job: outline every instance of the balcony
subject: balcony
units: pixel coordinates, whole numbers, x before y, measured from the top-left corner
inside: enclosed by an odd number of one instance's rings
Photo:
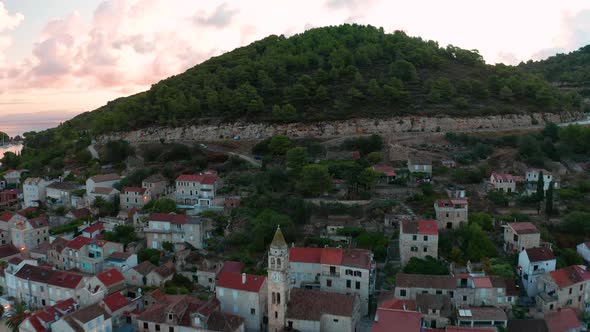
[[[335,277],[340,277],[340,273],[339,272],[329,271],[322,271],[322,275],[324,276]]]

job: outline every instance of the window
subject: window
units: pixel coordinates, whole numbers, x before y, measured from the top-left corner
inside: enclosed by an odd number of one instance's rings
[[[583,284],[582,285],[580,285],[580,288],[579,288],[581,292],[583,290]],[[41,287],[42,288],[42,287]],[[41,289],[42,290],[42,289]]]
[[[277,258],[277,265],[280,269],[281,265],[281,259],[279,258]]]
[[[533,268],[534,271],[537,271],[538,269],[538,265],[534,265]]]
[[[423,239],[424,241],[428,241],[428,236],[424,236]]]
[[[351,280],[346,280],[346,286],[347,288],[351,288]]]
[[[255,315],[256,313],[256,312],[255,308],[252,308],[250,309],[251,315]]]
[[[333,322],[337,323],[340,321],[337,319],[333,319]]]
[[[569,294],[572,294],[573,289],[571,288],[569,288]]]
[[[355,286],[356,289],[360,289],[360,281],[356,281]]]
[[[327,279],[326,282],[327,287],[332,287],[332,281],[331,279]]]
[[[428,248],[426,247],[424,247],[423,250],[423,252],[428,252]]]
[[[566,303],[566,305],[572,305],[573,302],[572,299],[568,299]]]
[[[553,310],[554,306],[553,304],[550,304],[549,309],[552,310]]]
[[[413,235],[412,240],[415,241],[417,240],[417,235]]]
[[[157,324],[156,323],[155,328],[156,331],[160,331],[160,326],[161,325]]]
[[[168,315],[168,319],[171,320],[173,319],[173,316],[170,312]]]
[[[274,292],[272,292],[272,303],[275,304],[276,302],[276,293]]]
[[[410,251],[413,252],[417,252],[418,250],[419,249],[415,246],[414,246],[410,248]]]
[[[336,272],[336,267],[332,266],[330,266],[330,274],[335,274]]]
[[[467,301],[467,296],[463,296],[463,301]]]
[[[400,296],[405,297],[406,295],[406,290],[405,289],[401,289],[400,292]]]
[[[454,297],[454,292],[452,291],[449,292],[449,297],[452,298]]]
[[[279,318],[278,317],[278,313],[279,312],[275,311],[275,319]]]
[[[144,321],[143,326],[144,329],[148,329],[148,324],[149,323],[145,322]]]
[[[442,294],[442,290],[436,290],[436,294],[440,294],[438,295]]]
[[[281,299],[280,298],[280,293],[275,294],[277,295],[277,304],[280,304]]]
[[[353,275],[353,271],[351,269],[347,269],[345,272],[346,275]]]
[[[362,277],[362,272],[360,271],[354,271],[354,276],[361,277]]]

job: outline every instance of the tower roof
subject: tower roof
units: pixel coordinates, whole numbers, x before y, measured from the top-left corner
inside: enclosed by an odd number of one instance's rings
[[[282,231],[280,230],[280,226],[278,226],[272,241],[271,243],[271,247],[283,247],[287,248],[288,246],[283,235]]]

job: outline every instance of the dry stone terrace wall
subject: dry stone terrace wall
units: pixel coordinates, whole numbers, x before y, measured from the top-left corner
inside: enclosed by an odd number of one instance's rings
[[[240,139],[249,140],[262,139],[280,134],[302,138],[306,137],[327,138],[378,133],[387,136],[399,133],[422,132],[438,132],[486,129],[508,129],[541,126],[549,122],[560,123],[575,121],[584,118],[584,114],[575,112],[566,112],[562,113],[541,113],[497,115],[481,117],[435,117],[417,116],[382,118],[367,118],[309,123],[274,124],[237,122],[214,125],[189,126],[185,127],[153,127],[127,132],[113,133],[100,137],[98,141],[104,143],[110,140],[122,139],[134,144],[138,143],[157,142],[164,138],[166,142],[174,141],[216,141],[230,139],[239,135]]]

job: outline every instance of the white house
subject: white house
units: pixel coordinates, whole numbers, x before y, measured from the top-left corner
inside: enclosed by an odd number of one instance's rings
[[[53,205],[66,206],[70,206],[72,194],[73,192],[83,188],[83,187],[78,184],[74,182],[53,182],[46,187],[46,197]]]
[[[87,179],[86,184],[86,193],[92,193],[98,187],[109,188],[113,188],[114,184],[120,181],[122,179],[118,174],[112,173],[110,174],[97,175]]]
[[[546,191],[549,189],[549,186],[552,181],[554,182],[554,189],[558,189],[558,184],[555,180],[551,172],[543,169],[528,169],[525,174],[525,178],[528,184],[527,187],[527,194],[531,194],[536,193],[537,189],[537,183],[541,174],[543,178],[543,190]]]
[[[548,272],[556,270],[556,259],[551,249],[543,247],[535,247],[527,249],[521,251],[519,255],[518,266],[521,281],[529,297],[533,297],[537,295],[538,291],[537,278],[542,275]]]
[[[25,172],[29,172],[25,169],[22,169],[18,170],[9,170],[4,173],[4,177],[7,183],[7,185],[18,185],[20,182],[21,177]]]
[[[577,245],[576,250],[577,248],[577,253],[581,255],[586,262],[590,262],[590,241],[588,242],[584,242]]]
[[[162,249],[163,242],[169,242],[173,244],[178,248],[186,242],[198,249],[203,249],[203,223],[200,217],[189,216],[181,214],[171,214],[155,213],[150,215],[148,225],[143,230],[149,247],[155,249]]]
[[[23,186],[24,206],[27,207],[38,207],[40,203],[45,202],[46,196],[46,188],[51,183],[40,178],[27,178],[24,182]]]

